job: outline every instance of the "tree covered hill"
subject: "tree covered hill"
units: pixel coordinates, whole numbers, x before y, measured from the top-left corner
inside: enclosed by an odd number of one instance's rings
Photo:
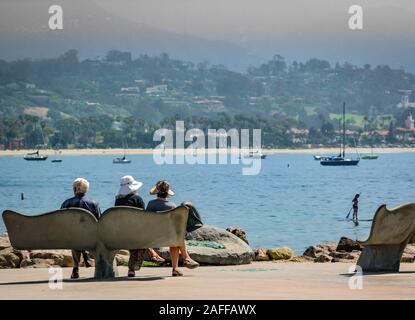
[[[128,140],[128,146],[152,146],[152,134],[156,128],[172,124],[173,119],[185,120],[191,126],[203,128],[262,128],[268,145],[292,145],[310,143],[335,144],[335,131],[342,102],[346,101],[348,110],[348,127],[358,131],[388,129],[391,125],[402,126],[411,109],[396,107],[405,93],[411,102],[415,100],[414,92],[404,91],[415,89],[415,76],[401,69],[392,69],[387,66],[369,66],[359,67],[349,64],[331,66],[327,61],[315,59],[287,64],[282,56],[276,55],[269,61],[257,67],[253,66],[243,73],[229,71],[223,66],[203,62],[196,64],[184,61],[170,59],[168,55],[152,56],[142,55],[134,60],[129,52],[109,51],[104,59],[89,59],[80,61],[76,50],[71,50],[56,58],[41,60],[0,61],[0,144],[6,145],[11,138],[23,138],[26,147],[34,147],[44,140],[51,146],[105,147],[122,145],[124,140]],[[40,132],[44,133],[45,139],[41,138]]]

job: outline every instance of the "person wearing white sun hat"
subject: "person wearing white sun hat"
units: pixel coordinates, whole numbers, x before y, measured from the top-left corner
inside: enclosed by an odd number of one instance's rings
[[[120,187],[117,195],[115,201],[115,206],[129,206],[138,208],[143,209],[145,208],[145,203],[143,199],[136,193],[142,187],[143,183],[134,179],[131,175],[126,175],[121,178],[120,183]],[[130,256],[128,266],[128,277],[135,277],[135,270],[139,270],[141,266],[144,259],[144,254],[147,249],[148,254],[152,262],[162,263],[166,261],[161,257],[151,248],[146,249],[142,249],[138,249],[130,250]]]

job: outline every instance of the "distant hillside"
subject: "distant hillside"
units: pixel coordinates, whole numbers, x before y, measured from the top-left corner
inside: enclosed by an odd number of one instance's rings
[[[305,62],[294,62],[288,65],[283,57],[276,55],[268,62],[256,67],[251,67],[244,73],[229,71],[225,67],[172,59],[166,54],[133,58],[131,53],[112,50],[100,59],[79,60],[77,50],[71,50],[54,59],[36,60],[22,60],[11,62],[0,61],[0,116],[2,120],[0,131],[1,144],[6,144],[12,138],[24,138],[28,146],[39,144],[39,126],[43,127],[50,144],[86,146],[116,146],[121,144],[126,134],[135,133],[129,145],[150,145],[153,129],[161,125],[173,126],[174,119],[187,119],[189,125],[205,129],[212,127],[262,128],[265,133],[265,140],[271,145],[289,145],[313,143],[335,144],[341,103],[346,101],[348,114],[347,121],[348,128],[357,132],[381,130],[405,126],[405,120],[415,105],[415,76],[400,69],[392,69],[387,66],[365,66],[361,68],[349,64],[333,65],[324,60],[312,59]],[[407,102],[398,106],[402,99]]]

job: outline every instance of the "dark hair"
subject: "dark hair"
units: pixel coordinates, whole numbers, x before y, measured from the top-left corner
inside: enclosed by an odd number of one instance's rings
[[[157,193],[157,197],[162,198],[167,198],[168,194],[168,192],[166,191],[160,191]]]
[[[163,198],[167,198],[168,196],[168,192],[170,188],[170,186],[168,182],[164,180],[161,180],[163,181],[159,181],[156,185],[157,189],[157,197]]]

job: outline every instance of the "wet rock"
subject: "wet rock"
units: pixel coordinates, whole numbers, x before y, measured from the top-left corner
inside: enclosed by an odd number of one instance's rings
[[[246,232],[240,228],[236,227],[229,227],[225,230],[235,235],[246,243],[249,244],[246,234]]]
[[[255,261],[269,261],[270,259],[270,258],[267,254],[267,249],[263,248],[259,248],[254,250],[255,257]]]
[[[267,250],[267,253],[269,257],[273,260],[287,260],[291,259],[294,255],[294,253],[291,248],[286,247],[283,247],[279,248],[272,248]]]
[[[342,237],[339,241],[338,245],[337,246],[336,251],[341,251],[352,252],[353,250],[362,251],[363,247],[361,244],[356,241],[353,240],[345,237]]]

